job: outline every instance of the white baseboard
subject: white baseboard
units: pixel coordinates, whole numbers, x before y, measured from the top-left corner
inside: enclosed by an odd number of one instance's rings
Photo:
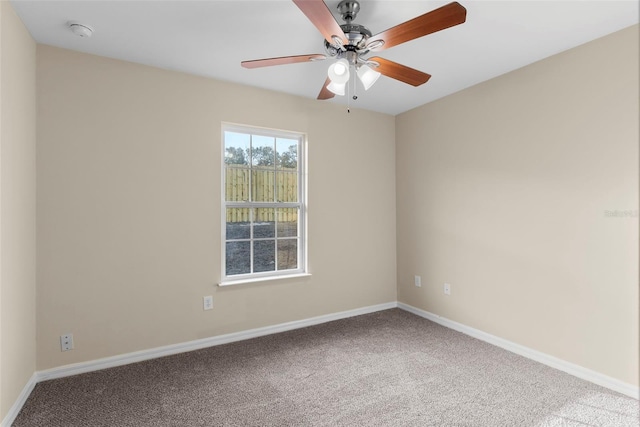
[[[432,321],[446,327],[460,332],[491,344],[574,376],[636,399],[640,399],[640,388],[600,373],[532,349],[459,323],[440,316],[403,303],[398,302],[398,308],[402,309]]]
[[[249,339],[306,327],[341,319],[366,314],[397,307],[396,301],[388,303],[371,306],[295,321],[207,338],[134,352],[90,361],[67,365],[37,372],[37,382],[41,381],[65,377],[138,362],[181,353],[200,349]]]
[[[15,402],[6,415],[0,424],[0,427],[10,427],[13,422],[24,405],[29,396],[33,390],[38,381],[37,374],[38,373],[34,373],[30,378]]]

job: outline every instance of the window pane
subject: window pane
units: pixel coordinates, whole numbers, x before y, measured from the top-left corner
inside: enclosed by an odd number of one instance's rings
[[[277,164],[278,168],[288,169],[293,171],[297,170],[298,164],[297,154],[298,148],[298,141],[290,139],[277,138],[276,140]]]
[[[252,170],[252,189],[253,201],[260,202],[271,202],[275,201],[274,186],[274,179],[275,173],[272,167],[254,167]]]
[[[271,208],[259,208],[254,210],[254,238],[271,238],[275,237],[275,209]]]
[[[273,168],[275,165],[275,154],[274,150],[275,140],[273,137],[268,137],[257,135],[252,135],[251,152],[251,164],[254,166],[270,166]]]
[[[250,241],[242,241],[240,242],[226,242],[226,275],[233,275],[251,273],[250,264]]]
[[[249,192],[250,180],[250,169],[247,167],[232,165],[225,165],[225,200],[230,201],[248,201],[250,198]]]
[[[230,201],[249,201],[249,177],[250,169],[249,160],[250,134],[245,134],[225,131],[224,135],[225,151],[224,157],[225,169],[225,200]]]
[[[298,233],[298,214],[299,210],[295,208],[282,208],[277,210],[278,237],[297,237]]]
[[[250,209],[246,208],[228,208],[226,211],[226,240],[245,239],[250,239]]]
[[[278,202],[298,202],[298,174],[295,172],[291,172],[277,171],[277,190]]]
[[[254,241],[254,272],[275,271],[275,240],[267,240],[265,241]]]
[[[250,146],[250,135],[246,134],[225,131],[224,135],[225,151],[225,156],[224,161],[225,165],[249,165],[248,150]]]
[[[297,239],[286,239],[277,241],[278,249],[278,270],[283,270],[294,269],[298,268],[297,257]]]

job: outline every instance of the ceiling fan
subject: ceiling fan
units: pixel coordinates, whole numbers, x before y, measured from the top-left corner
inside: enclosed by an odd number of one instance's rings
[[[357,0],[343,0],[336,6],[346,24],[339,25],[323,0],[292,0],[296,5],[316,27],[324,37],[325,54],[311,54],[244,61],[240,64],[246,68],[253,68],[323,60],[329,57],[337,59],[328,69],[328,76],[317,98],[322,100],[345,94],[345,87],[350,79],[350,70],[353,69],[367,91],[381,74],[414,86],[418,86],[427,82],[431,75],[377,56],[365,58],[370,52],[383,50],[465,22],[466,18],[466,9],[457,2],[453,2],[374,35],[364,26],[353,23],[361,7]]]

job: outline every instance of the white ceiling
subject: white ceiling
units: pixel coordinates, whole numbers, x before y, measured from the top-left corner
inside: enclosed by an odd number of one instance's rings
[[[252,69],[243,69],[239,63],[244,60],[324,52],[323,37],[290,0],[177,1],[157,0],[66,1],[50,0],[10,0],[36,42],[103,56],[245,84],[315,99],[325,80],[328,61]],[[383,76],[369,91],[359,90],[357,101],[351,101],[351,106],[395,115],[560,52],[638,23],[639,9],[637,0],[574,1],[502,1],[458,0],[467,10],[467,23],[382,51],[380,56],[431,74],[429,82],[416,88]],[[448,1],[415,0],[411,1],[388,0],[384,1],[360,0],[361,10],[355,22],[366,26],[375,34],[448,3]],[[71,20],[79,21],[95,28],[92,38],[81,38],[72,34],[65,24]],[[339,23],[343,23],[336,10],[339,0],[327,0],[327,4]],[[337,97],[327,102],[347,103],[347,97]]]

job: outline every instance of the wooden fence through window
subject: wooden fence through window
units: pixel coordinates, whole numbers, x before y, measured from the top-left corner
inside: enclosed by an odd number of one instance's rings
[[[276,169],[272,167],[248,167],[225,165],[225,193],[226,201],[235,202],[249,201],[256,202],[298,202],[298,175],[297,170],[288,168]],[[272,222],[276,220],[280,222],[295,222],[298,218],[297,208],[255,208],[254,221],[259,222]],[[226,214],[226,223],[250,222],[250,208],[228,208]],[[253,193],[253,200],[249,199]]]

